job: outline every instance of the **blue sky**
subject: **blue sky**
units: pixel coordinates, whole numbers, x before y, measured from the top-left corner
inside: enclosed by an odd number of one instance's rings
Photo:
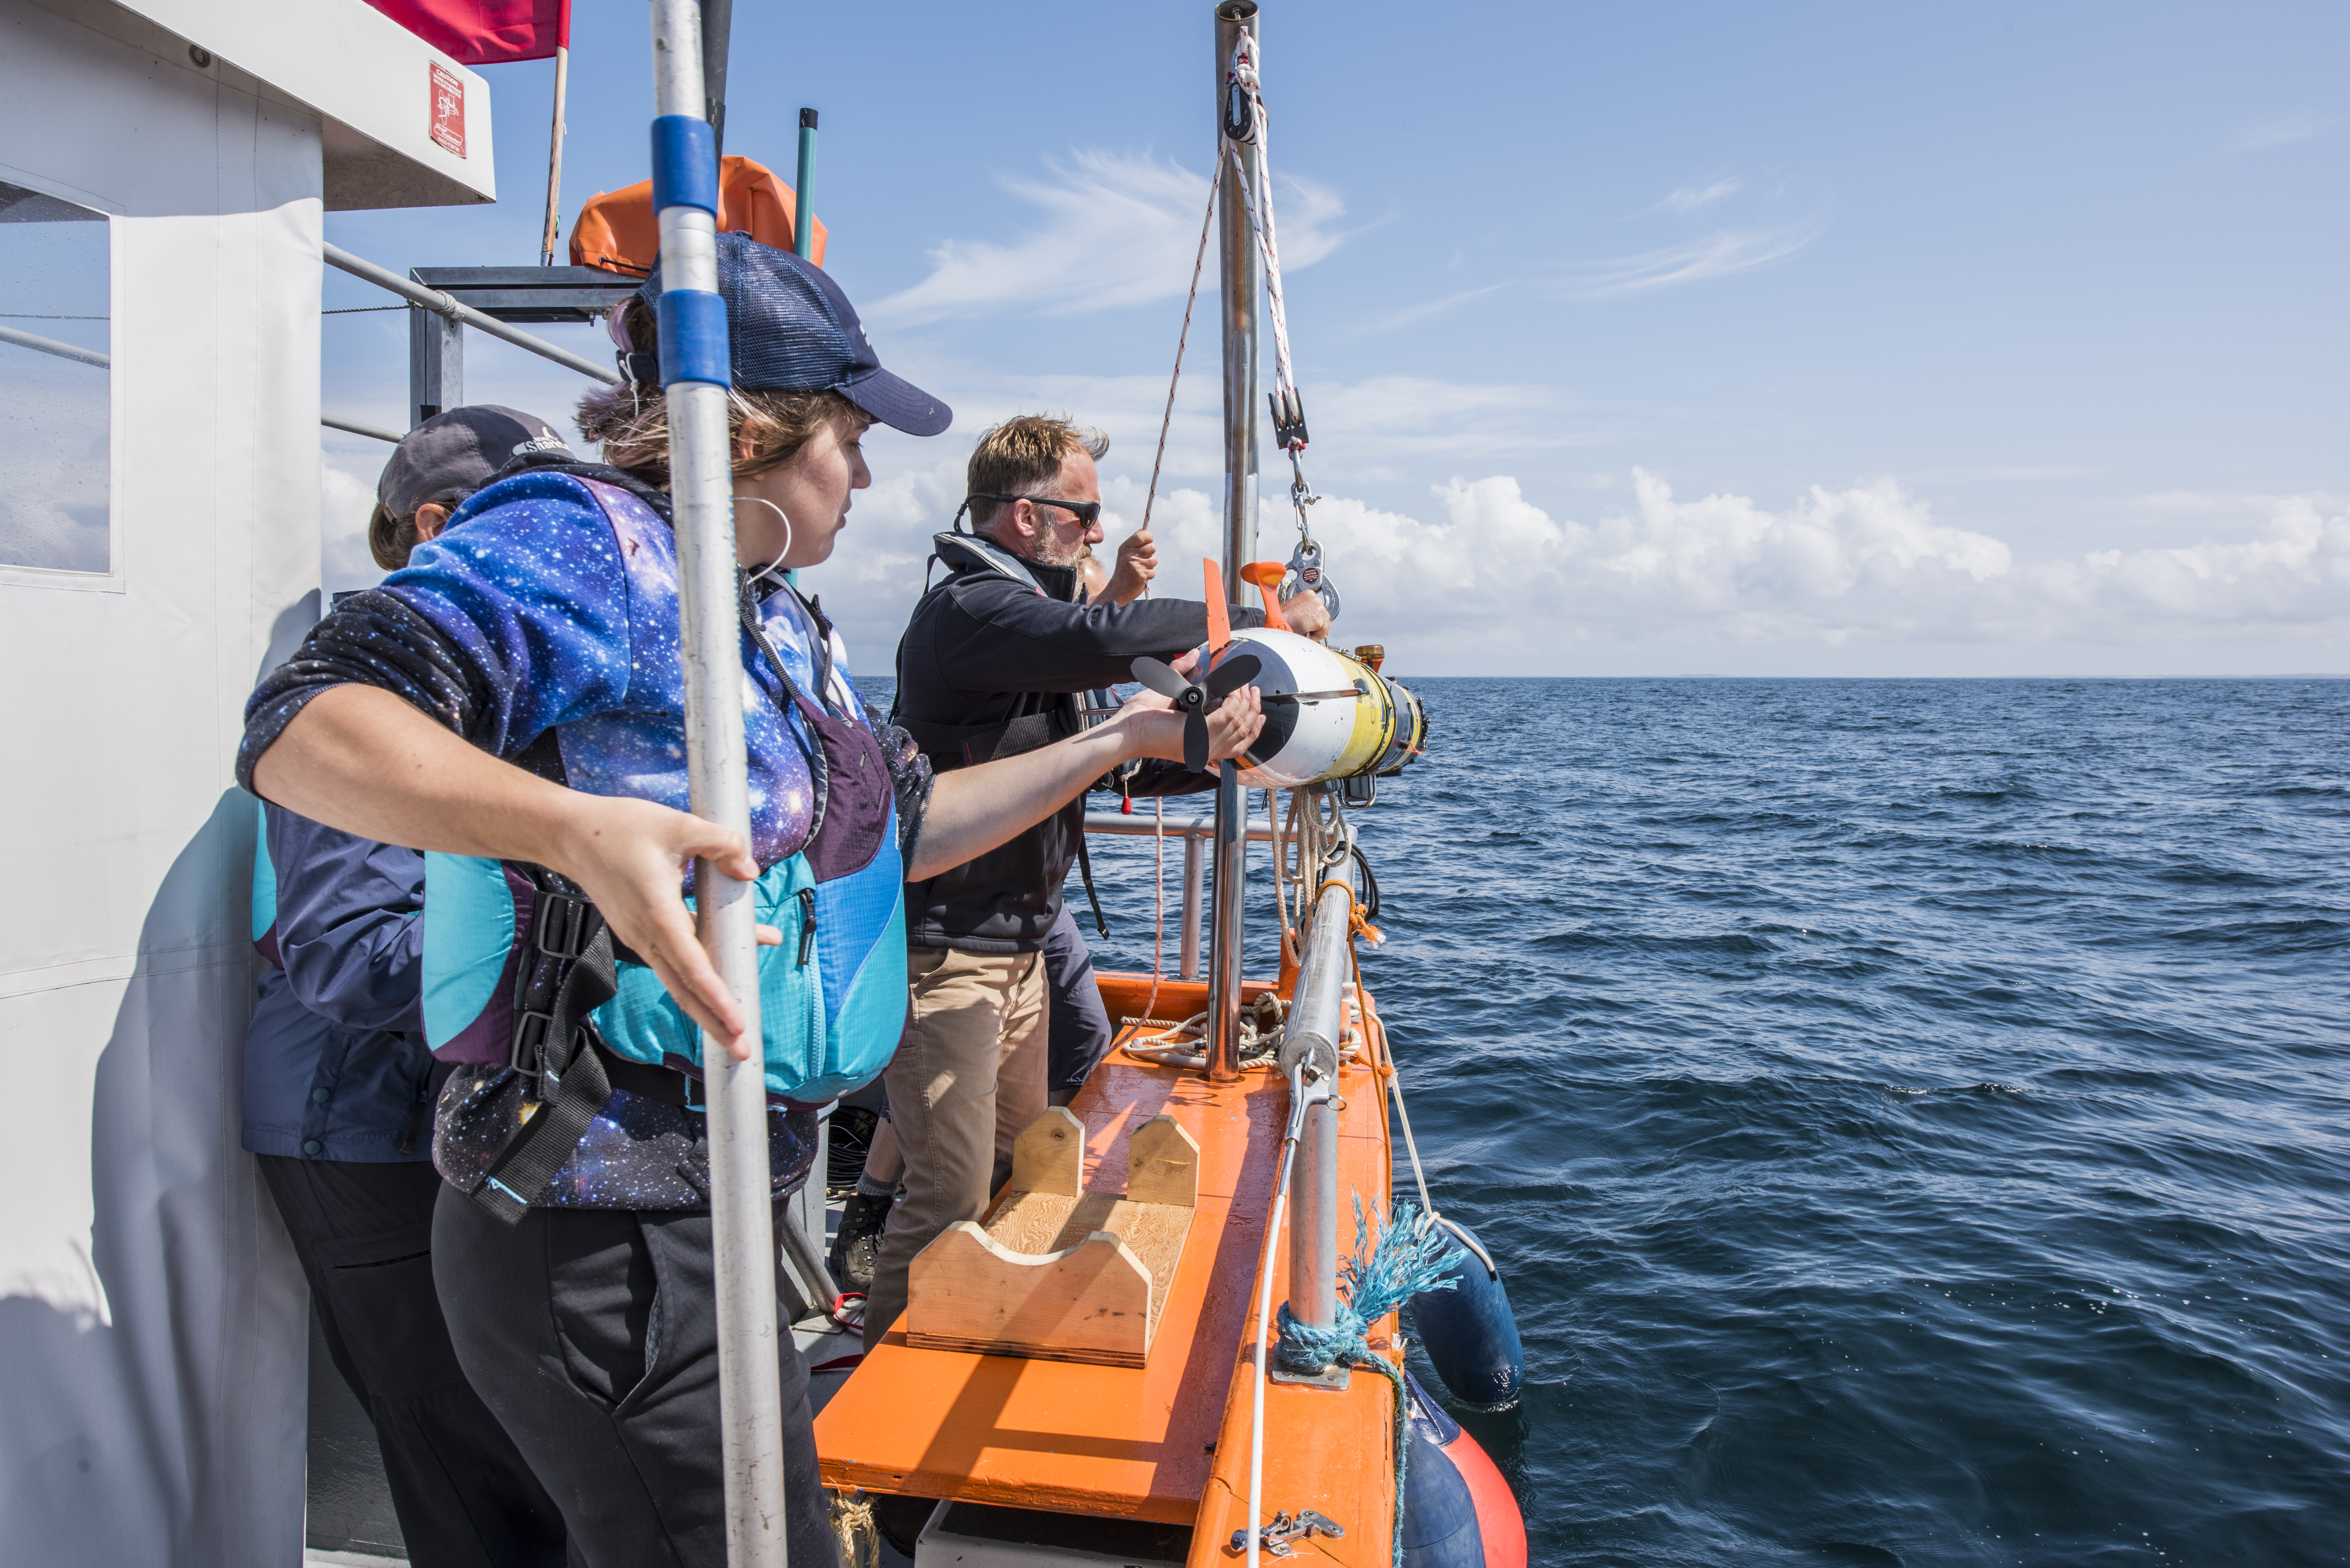
[[[1430,673],[2144,674],[2350,671],[2350,15],[2337,6],[1632,7],[1267,3],[1264,64],[1293,339],[1312,425],[1316,527],[1347,603],[1340,639],[1385,641],[1400,670]],[[737,5],[727,147],[789,172],[801,104],[824,114],[816,204],[834,234],[828,266],[864,311],[885,360],[954,404],[955,429],[929,442],[885,434],[838,560],[809,575],[868,668],[884,668],[977,431],[1014,410],[1066,410],[1108,431],[1113,539],[1139,522],[1214,144],[1210,5],[1075,7]],[[391,266],[536,260],[552,66],[492,67],[502,201],[494,208],[329,215],[329,239]],[[643,5],[577,0],[564,205],[644,177],[650,83]],[[1156,516],[1172,588],[1214,537],[1219,383],[1195,337]],[[328,410],[392,425],[405,400],[405,327],[393,313],[328,319]],[[331,587],[364,579],[357,535],[381,446],[330,436],[326,504]],[[474,337],[468,395],[560,416],[580,387],[562,371]],[[1268,476],[1260,554],[1287,555],[1285,484]],[[328,306],[380,303],[364,286],[330,273]],[[594,352],[590,328],[549,330]]]

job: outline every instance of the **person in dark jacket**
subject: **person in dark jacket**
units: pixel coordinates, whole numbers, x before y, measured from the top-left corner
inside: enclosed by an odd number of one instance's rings
[[[255,1155],[304,1269],[328,1355],[372,1421],[409,1558],[422,1568],[560,1564],[567,1558],[559,1511],[459,1366],[434,1289],[430,1232],[441,1179],[429,1157],[434,1100],[443,1079],[423,1041],[420,979],[424,861],[421,853],[343,834],[277,806],[265,806],[255,886],[257,940],[265,962],[244,1060],[244,1147]],[[508,410],[479,405],[447,411],[421,426],[398,447],[380,481],[369,545],[380,564],[394,569],[513,454],[562,446],[545,421]]]
[[[1087,599],[1079,570],[1085,550],[1101,539],[1098,468],[1107,439],[1061,419],[1021,415],[985,432],[967,465],[968,505],[976,532],[935,535],[935,557],[948,574],[919,601],[899,649],[896,718],[941,774],[1055,742],[1083,728],[1078,693],[1128,681],[1134,659],[1177,660],[1207,639],[1207,607],[1199,599]],[[906,1161],[901,1194],[888,1211],[863,1325],[869,1349],[903,1313],[910,1260],[951,1222],[977,1219],[1009,1173],[1014,1139],[1047,1106],[1049,1009],[1043,948],[1062,910],[1062,883],[1082,855],[1083,795],[1026,832],[946,872],[907,888],[910,1005],[906,1033],[885,1076],[891,1128]],[[1149,763],[1131,772],[1120,787],[1136,796],[1212,788],[1214,778],[1171,763]],[[1319,597],[1305,593],[1283,607],[1291,629],[1315,636],[1328,626]],[[1228,614],[1235,628],[1263,625],[1262,609],[1234,605]],[[1120,551],[1122,568],[1148,551],[1148,539]]]

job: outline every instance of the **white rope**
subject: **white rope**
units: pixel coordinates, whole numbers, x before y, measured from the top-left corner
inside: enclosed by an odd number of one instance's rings
[[[1303,404],[1295,379],[1288,334],[1269,161],[1269,119],[1262,93],[1259,45],[1243,31],[1237,39],[1228,74],[1228,88],[1238,88],[1249,109],[1252,154],[1244,162],[1237,144],[1226,136],[1223,143],[1263,260],[1270,316],[1274,343],[1274,406],[1290,413],[1276,416],[1276,426],[1295,418],[1302,424]],[[1318,500],[1303,471],[1304,437],[1300,432],[1282,445],[1294,468],[1290,494],[1299,541],[1283,581],[1284,594],[1310,587],[1320,594],[1333,618],[1339,609],[1336,591],[1320,574],[1321,550],[1311,535],[1307,509]],[[1254,164],[1255,180],[1249,179],[1249,163]]]
[[[1282,1158],[1260,1265],[1259,1301],[1255,1343],[1248,1509],[1246,1531],[1246,1563],[1249,1568],[1260,1568],[1264,1407],[1266,1386],[1265,1348],[1270,1333],[1272,1271],[1275,1246],[1280,1232],[1300,1128],[1299,1118],[1293,1115],[1291,1127],[1284,1142]]]
[[[1253,156],[1256,176],[1253,188],[1237,145],[1227,139],[1224,144],[1237,171],[1243,201],[1265,263],[1267,292],[1274,343],[1276,389],[1286,392],[1295,388],[1286,323],[1269,166],[1268,119],[1262,95],[1256,41],[1243,31],[1236,44],[1229,78],[1244,88],[1253,120]]]
[[[1143,529],[1149,529],[1163,459],[1171,426],[1171,418],[1196,302],[1203,272],[1204,256],[1214,214],[1217,180],[1211,175],[1209,181],[1209,195],[1190,289],[1172,375],[1151,475],[1147,493]]]

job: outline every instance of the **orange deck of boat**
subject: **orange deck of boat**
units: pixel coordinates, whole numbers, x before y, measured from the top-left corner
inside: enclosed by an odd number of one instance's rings
[[[1237,1085],[1209,1085],[1201,1075],[1138,1064],[1114,1048],[1071,1108],[1087,1127],[1086,1187],[1123,1191],[1126,1137],[1155,1115],[1171,1114],[1201,1144],[1198,1210],[1147,1366],[1139,1369],[912,1348],[895,1326],[821,1412],[815,1430],[826,1481],[839,1487],[1195,1525],[1193,1564],[1229,1562],[1223,1543],[1246,1521],[1255,1281],[1287,1106],[1286,1085],[1271,1072],[1246,1073]],[[1314,1509],[1347,1527],[1343,1541],[1310,1543],[1331,1562],[1382,1565],[1389,1561],[1393,1396],[1384,1377],[1357,1369],[1347,1392],[1273,1385],[1266,1401],[1263,1511]],[[1374,1072],[1354,1065],[1341,1075],[1340,1168],[1341,1256],[1352,1247],[1349,1193],[1360,1194],[1367,1214],[1384,1214],[1390,1176],[1384,1097]],[[1106,974],[1100,981],[1112,1018],[1139,1012],[1148,979]],[[1204,1006],[1204,984],[1165,982],[1152,1015],[1180,1018]],[[1275,1250],[1273,1287],[1276,1303],[1286,1293],[1286,1244]]]

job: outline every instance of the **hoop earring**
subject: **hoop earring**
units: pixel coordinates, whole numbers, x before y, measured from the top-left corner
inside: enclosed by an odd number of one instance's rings
[[[766,506],[775,513],[783,523],[785,530],[785,538],[783,548],[773,560],[752,576],[755,577],[776,569],[790,552],[793,536],[793,529],[788,516],[778,504],[761,497],[737,495],[733,500],[737,504],[747,501]]]

